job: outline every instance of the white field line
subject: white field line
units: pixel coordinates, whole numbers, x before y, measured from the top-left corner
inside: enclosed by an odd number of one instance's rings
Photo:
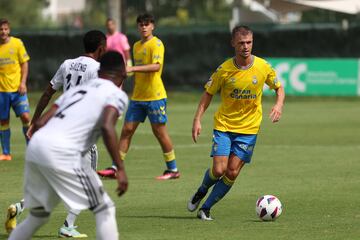
[[[260,144],[256,147],[258,148],[285,149],[302,149],[317,148],[320,150],[328,150],[328,148],[334,148],[343,150],[344,149],[360,149],[360,145],[348,145],[344,146],[334,145],[282,145],[280,144],[278,145]],[[211,144],[210,142],[206,144],[178,144],[174,145],[175,151],[176,149],[193,148],[211,148]],[[160,145],[159,144],[149,145],[137,145],[135,144],[130,146],[130,149],[137,150],[139,150],[160,149]]]
[[[327,145],[297,145],[269,144],[258,144],[257,143],[256,148],[261,148],[284,149],[312,149],[327,150],[330,148],[341,150],[346,149],[360,149],[360,145],[333,145],[335,144]],[[193,148],[211,148],[212,142],[207,142],[209,143],[200,143],[178,144],[174,144],[175,151],[176,149]],[[145,144],[147,145],[139,144],[131,144],[130,149],[138,150],[159,149],[160,149],[160,145],[158,144]],[[25,143],[15,143],[10,145],[15,148],[19,147],[23,147],[25,152]],[[106,151],[105,148],[104,151]]]

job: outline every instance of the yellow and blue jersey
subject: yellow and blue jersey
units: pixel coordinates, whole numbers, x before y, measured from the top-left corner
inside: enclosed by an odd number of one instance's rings
[[[163,44],[161,40],[155,36],[149,40],[145,42],[138,41],[134,44],[133,49],[133,53],[134,61],[135,65],[143,65],[159,63],[161,66],[159,71],[155,72],[149,72],[145,73],[141,72],[135,72],[135,84],[131,100],[138,101],[151,101],[163,99],[167,97],[164,85],[163,84],[161,76],[163,68],[164,60],[164,55],[165,49]]]
[[[19,66],[30,59],[22,42],[19,38],[11,37],[9,41],[4,44],[0,44],[0,92],[17,92],[21,82],[21,66]]]
[[[229,59],[219,66],[205,86],[206,90],[209,94],[213,95],[220,91],[221,99],[221,104],[214,117],[214,129],[223,132],[230,132],[244,134],[257,134],[259,130],[262,119],[262,104],[261,102],[264,84],[266,84],[272,89],[276,89],[281,86],[280,82],[277,80],[275,71],[264,59],[254,56],[252,65],[245,69],[239,68],[236,64],[233,58]]]

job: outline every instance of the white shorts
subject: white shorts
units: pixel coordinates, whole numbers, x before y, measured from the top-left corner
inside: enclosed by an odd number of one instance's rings
[[[94,143],[89,149],[82,157],[84,159],[85,163],[90,164],[91,168],[96,171],[97,167],[98,159],[98,152],[97,147]]]
[[[26,161],[25,170],[25,182],[24,187],[25,207],[30,208],[44,207],[46,212],[51,212],[53,209],[59,202],[61,200],[72,209],[79,210],[89,209],[96,213],[106,208],[115,206],[114,204],[106,192],[104,191],[102,183],[96,172],[86,165],[81,168],[60,168],[55,168],[28,161]]]

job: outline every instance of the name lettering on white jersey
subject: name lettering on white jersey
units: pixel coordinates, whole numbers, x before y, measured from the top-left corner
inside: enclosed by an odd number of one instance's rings
[[[54,90],[58,90],[62,87],[64,92],[71,88],[85,83],[92,79],[98,78],[98,72],[100,65],[97,61],[92,58],[84,56],[77,57],[79,58],[65,60],[61,65],[54,76],[50,82]]]

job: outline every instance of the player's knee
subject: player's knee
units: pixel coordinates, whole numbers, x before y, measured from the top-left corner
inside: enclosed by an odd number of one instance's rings
[[[124,125],[124,127],[122,129],[121,134],[121,138],[131,138],[135,131],[135,130],[130,127],[128,127]]]
[[[24,113],[20,115],[20,118],[23,124],[29,124],[30,122],[30,115],[28,113]]]
[[[49,220],[50,214],[50,212],[48,212],[42,207],[36,207],[38,208],[34,208],[30,209],[30,214],[34,217],[35,217],[40,220],[41,220],[41,222],[45,223]]]
[[[88,209],[90,210],[95,214],[99,213],[106,210],[107,211],[108,209],[115,208],[115,204],[114,203],[111,199],[109,195],[105,192],[104,191],[103,197],[101,202],[95,206],[94,206]]]
[[[3,126],[9,125],[9,119],[5,119],[7,120],[0,120],[0,125]]]
[[[227,168],[226,173],[225,175],[228,176],[226,177],[233,181],[236,179],[239,174],[240,170],[236,169],[228,169]]]
[[[167,133],[166,126],[165,124],[152,124],[151,127],[152,125],[152,130],[153,134],[157,137],[166,137]]]
[[[219,178],[225,174],[225,168],[224,168],[221,166],[213,166],[212,173],[214,176],[214,177]]]

